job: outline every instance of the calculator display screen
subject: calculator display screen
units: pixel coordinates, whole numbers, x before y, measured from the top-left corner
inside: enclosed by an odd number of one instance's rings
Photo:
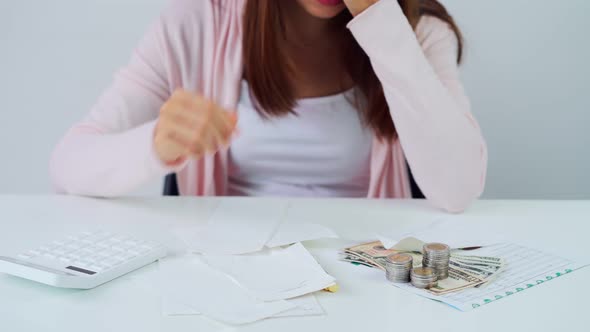
[[[96,274],[96,272],[81,268],[73,266],[69,266],[65,268],[72,270],[90,275],[92,275]]]

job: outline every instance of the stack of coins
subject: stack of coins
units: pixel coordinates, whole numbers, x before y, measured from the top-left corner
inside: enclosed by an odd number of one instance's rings
[[[427,267],[433,268],[437,276],[437,280],[442,280],[448,278],[449,272],[450,248],[448,245],[440,243],[428,243],[423,246],[423,259],[422,266]]]
[[[411,282],[414,287],[424,289],[428,289],[437,285],[437,277],[434,269],[427,267],[419,267],[413,269],[411,273]]]
[[[413,264],[413,257],[408,254],[394,254],[387,257],[385,261],[386,279],[394,283],[406,283],[410,282],[410,274]]]

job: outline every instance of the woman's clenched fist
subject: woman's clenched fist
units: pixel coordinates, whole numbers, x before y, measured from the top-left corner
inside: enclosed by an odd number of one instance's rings
[[[165,164],[176,164],[188,158],[198,158],[207,153],[214,153],[222,147],[229,145],[230,140],[236,127],[237,121],[236,113],[225,110],[218,106],[213,102],[202,97],[182,90],[177,90],[163,106],[161,110],[154,137],[154,145],[156,153]]]

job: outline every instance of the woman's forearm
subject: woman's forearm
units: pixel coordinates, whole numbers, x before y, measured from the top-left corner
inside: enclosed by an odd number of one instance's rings
[[[406,156],[418,184],[423,192],[435,205],[454,212],[464,210],[471,201],[480,195],[484,186],[487,163],[487,148],[477,123],[471,114],[469,101],[465,94],[460,80],[456,61],[457,53],[457,41],[452,31],[443,22],[431,17],[424,17],[415,34],[397,3],[393,0],[381,0],[348,24],[355,37],[371,59],[373,67],[383,86],[393,120]]]

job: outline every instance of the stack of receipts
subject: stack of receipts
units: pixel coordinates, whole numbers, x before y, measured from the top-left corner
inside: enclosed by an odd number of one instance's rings
[[[161,293],[163,313],[167,315],[194,315],[201,314],[224,323],[233,324],[244,324],[272,317],[319,315],[324,313],[313,293],[334,285],[335,279],[327,274],[300,242],[313,239],[337,237],[332,231],[320,225],[300,223],[286,217],[287,205],[283,203],[272,205],[257,206],[257,202],[248,200],[223,200],[204,226],[193,228],[177,230],[175,235],[185,243],[189,253],[160,260],[156,289]]]

